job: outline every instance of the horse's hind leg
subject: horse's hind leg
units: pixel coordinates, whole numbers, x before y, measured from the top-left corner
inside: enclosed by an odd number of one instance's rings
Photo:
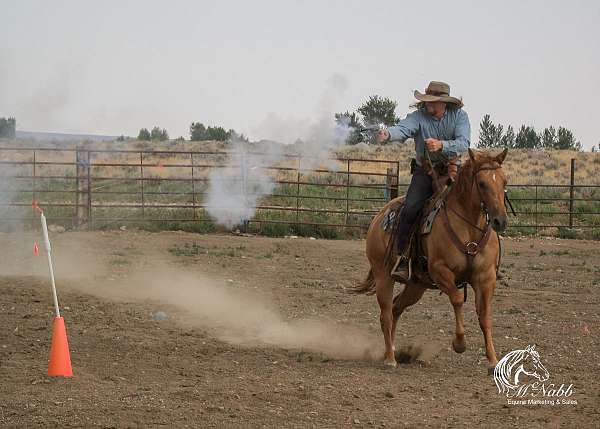
[[[401,315],[406,308],[418,302],[425,292],[426,288],[414,282],[409,282],[405,287],[403,291],[396,296],[393,301],[393,312],[392,339],[394,339],[398,320]]]
[[[392,310],[393,296],[394,280],[386,273],[375,276],[376,286],[376,292],[378,303],[380,307],[380,321],[382,332],[384,337],[385,345],[384,364],[390,366],[394,367],[397,365],[394,354],[394,339],[392,335],[392,327],[393,323],[392,318]]]

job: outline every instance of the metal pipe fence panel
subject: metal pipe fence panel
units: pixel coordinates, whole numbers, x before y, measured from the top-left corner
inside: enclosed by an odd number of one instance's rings
[[[127,224],[155,224],[156,229],[186,224],[212,225],[215,221],[208,213],[207,201],[212,175],[216,171],[228,169],[235,172],[230,186],[243,186],[247,197],[256,197],[252,192],[253,178],[247,174],[249,170],[258,169],[271,181],[272,191],[258,199],[252,207],[256,214],[241,226],[261,231],[288,226],[291,232],[306,232],[308,227],[333,228],[364,232],[373,216],[385,203],[402,192],[409,184],[398,182],[400,164],[398,160],[339,158],[320,160],[284,154],[275,162],[264,165],[249,166],[246,158],[227,152],[64,149],[0,147],[0,224],[15,223],[27,224],[33,222],[32,200],[44,208],[49,221],[58,222],[70,227],[109,228]],[[570,172],[571,183],[567,185],[546,184],[508,185],[508,192],[518,216],[510,217],[509,228],[539,231],[546,228],[587,228],[600,229],[600,185],[574,184],[575,163],[573,159]],[[262,156],[258,153],[248,151],[245,156]]]

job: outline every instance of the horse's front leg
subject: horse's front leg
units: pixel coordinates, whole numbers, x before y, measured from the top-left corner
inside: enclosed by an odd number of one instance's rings
[[[478,315],[480,327],[484,336],[486,351],[486,355],[488,362],[488,373],[492,373],[498,361],[494,347],[492,333],[492,308],[491,303],[496,283],[495,271],[491,269],[472,278],[472,284],[475,290],[476,302],[476,310]]]
[[[466,346],[464,326],[464,316],[463,311],[464,293],[457,288],[455,284],[455,276],[453,272],[442,263],[434,264],[430,269],[431,276],[442,292],[447,294],[453,307],[455,315],[455,334],[452,343],[454,351],[458,353],[462,353],[466,350]]]

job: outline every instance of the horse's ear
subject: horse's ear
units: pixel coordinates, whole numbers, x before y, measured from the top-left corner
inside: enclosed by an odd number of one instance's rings
[[[472,160],[470,161],[474,163],[476,162],[475,159],[475,154],[471,148],[468,148],[468,150],[469,158]]]
[[[506,157],[508,152],[508,148],[505,148],[503,152],[496,156],[496,161],[501,165],[504,161]]]

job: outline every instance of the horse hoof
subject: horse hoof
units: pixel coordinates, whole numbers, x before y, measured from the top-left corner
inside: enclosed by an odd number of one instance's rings
[[[384,360],[384,366],[388,368],[396,368],[397,366],[397,362],[394,360]]]
[[[454,339],[453,338],[452,344],[453,348],[456,353],[462,353],[466,351],[466,343],[464,339],[461,341]]]

